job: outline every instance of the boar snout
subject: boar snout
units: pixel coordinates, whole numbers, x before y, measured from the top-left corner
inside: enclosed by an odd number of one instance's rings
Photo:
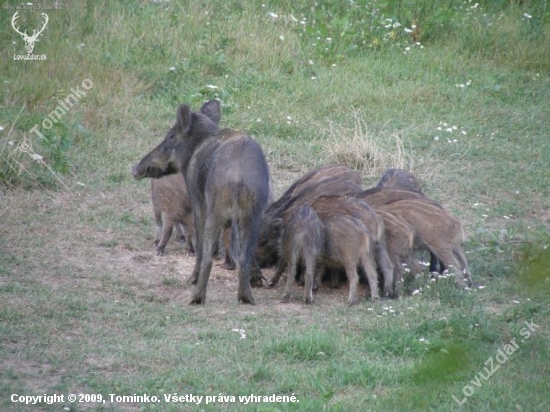
[[[136,164],[131,167],[131,172],[134,178],[136,179],[140,179],[144,177],[144,175],[140,174],[138,171],[138,164]]]

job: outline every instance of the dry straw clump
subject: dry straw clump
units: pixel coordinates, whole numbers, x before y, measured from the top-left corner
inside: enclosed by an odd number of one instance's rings
[[[383,135],[374,135],[369,133],[366,122],[360,118],[359,112],[354,113],[355,124],[354,128],[350,129],[330,122],[328,132],[330,136],[324,149],[331,161],[359,170],[366,176],[378,177],[388,168],[398,168],[412,171],[413,161],[410,151],[406,150],[402,139],[397,132],[391,134],[389,138]]]

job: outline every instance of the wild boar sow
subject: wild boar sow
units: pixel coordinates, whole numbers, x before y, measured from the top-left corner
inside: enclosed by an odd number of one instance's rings
[[[182,173],[177,173],[157,179],[151,179],[151,192],[154,215],[156,226],[155,246],[157,255],[162,255],[175,226],[178,233],[178,240],[186,239],[186,250],[190,253],[194,253],[195,232],[191,204],[184,179]]]
[[[183,173],[188,190],[194,215],[196,234],[196,259],[193,273],[189,280],[194,286],[190,304],[205,304],[207,283],[211,272],[214,247],[223,229],[231,226],[234,256],[239,274],[238,301],[254,304],[250,282],[251,266],[258,267],[253,262],[262,212],[268,200],[270,179],[268,167],[262,148],[251,138],[241,133],[235,133],[229,138],[219,139],[220,104],[216,99],[204,104],[199,112],[193,112],[187,104],[178,106],[176,124],[167,132],[165,140],[143,158],[131,171],[136,179],[147,177],[155,178],[175,173]]]

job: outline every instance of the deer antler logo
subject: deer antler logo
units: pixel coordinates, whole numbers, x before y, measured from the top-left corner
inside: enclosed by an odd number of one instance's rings
[[[25,43],[25,48],[28,54],[32,53],[34,48],[35,42],[39,41],[38,36],[42,33],[46,26],[49,20],[47,13],[41,13],[41,17],[45,18],[44,19],[43,27],[39,30],[34,29],[32,35],[28,36],[26,32],[21,32],[17,26],[16,28],[16,20],[19,16],[17,10],[11,19],[12,26],[15,31],[21,35]]]

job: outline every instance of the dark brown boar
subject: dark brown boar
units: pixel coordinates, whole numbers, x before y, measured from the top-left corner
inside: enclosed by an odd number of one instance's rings
[[[224,262],[221,266],[227,270],[234,270],[236,267],[235,259],[232,255],[231,248],[231,241],[232,231],[230,226],[223,231],[221,239],[224,245],[225,257]],[[219,131],[218,139],[225,141],[243,134],[242,132],[235,129],[225,128]],[[252,286],[263,286],[261,271],[258,265],[254,261],[254,267],[251,273],[251,280]],[[268,199],[264,209],[267,209],[274,201],[274,191],[273,182],[270,175],[269,178],[269,188]]]
[[[174,173],[182,172],[186,182],[194,215],[196,234],[196,259],[193,273],[189,280],[195,286],[191,295],[191,304],[201,304],[205,303],[207,285],[211,270],[214,247],[223,229],[230,226],[235,233],[231,237],[237,241],[232,245],[239,275],[239,285],[237,297],[240,302],[254,304],[250,281],[262,212],[268,200],[270,179],[268,167],[262,148],[251,138],[243,134],[236,134],[227,139],[219,139],[220,106],[218,101],[213,100],[204,104],[199,112],[192,112],[188,105],[183,104],[178,108],[176,124],[167,132],[166,139],[142,159],[132,170],[135,178],[151,177],[155,178]]]
[[[325,226],[328,220],[342,216],[349,216],[359,220],[368,230],[370,235],[372,250],[371,256],[373,256],[384,277],[383,297],[390,297],[394,295],[393,284],[393,265],[388,255],[385,238],[384,225],[382,218],[379,217],[372,208],[362,201],[353,197],[333,196],[323,196],[315,200],[311,205]],[[379,294],[377,285],[373,288],[369,279],[369,285],[371,288],[371,298],[378,298]],[[344,243],[344,238],[340,239]],[[370,275],[367,273],[368,280]]]
[[[305,267],[304,303],[309,304],[313,302],[313,286],[316,266],[319,258],[323,252],[325,244],[325,230],[323,224],[312,208],[308,205],[303,205],[293,212],[289,218],[284,228],[280,246],[281,250],[281,260],[278,270],[286,270],[287,274],[287,280],[282,301],[284,303],[289,302],[298,267],[302,263]]]
[[[167,243],[171,236],[174,226],[178,233],[178,240],[185,239],[186,245],[186,250],[190,253],[194,253],[194,244],[195,232],[191,204],[184,179],[182,173],[178,173],[157,179],[151,179],[151,185],[152,201],[156,226],[155,244],[157,256],[163,254]]]
[[[351,179],[335,176],[333,177],[327,177],[309,184],[303,184],[299,190],[294,191],[295,195],[291,196],[284,204],[276,202],[269,207],[263,217],[259,236],[258,247],[256,251],[256,258],[261,267],[265,267],[277,262],[280,258],[278,245],[282,232],[282,228],[287,221],[290,215],[297,209],[303,205],[311,204],[316,199],[321,196],[330,195],[342,195],[359,193],[362,189],[356,182],[355,178]]]
[[[412,199],[417,199],[429,201],[429,202],[442,208],[438,203],[428,198],[421,192],[408,190],[381,187],[375,187],[363,191],[356,196],[360,198],[376,209],[382,206],[399,200]],[[445,267],[436,256],[430,251],[430,272],[438,272],[438,265],[439,267],[439,273],[443,273]]]
[[[407,171],[402,169],[390,168],[385,171],[378,183],[376,187],[410,191],[418,193],[423,194],[423,193],[417,180],[414,175]]]
[[[297,197],[311,184],[321,182],[327,179],[335,180],[336,179],[354,183],[359,187],[361,184],[361,174],[358,172],[342,165],[330,165],[314,169],[308,172],[294,182],[283,194],[279,199],[270,206],[268,214],[279,214],[288,208],[288,203]]]
[[[395,294],[399,297],[402,293],[403,279],[402,272],[403,274],[402,262],[406,263],[411,271],[416,272],[412,256],[414,241],[414,230],[404,219],[384,209],[375,209],[376,213],[381,217],[384,222],[386,247],[389,257],[393,264],[393,270],[395,286]]]
[[[379,207],[396,201],[408,199],[428,199],[423,194],[406,190],[390,189],[374,187],[374,188],[367,189],[354,196],[363,200],[368,204],[375,209]]]
[[[357,294],[357,287],[359,282],[358,267],[362,267],[366,274],[371,291],[371,298],[376,300],[379,296],[374,258],[374,247],[371,234],[362,221],[348,215],[328,215],[323,223],[309,205],[303,205],[292,213],[284,230],[282,244],[283,250],[281,262],[285,264],[280,273],[287,272],[287,281],[282,302],[288,302],[296,275],[296,271],[300,260],[305,261],[306,272],[305,278],[304,302],[310,303],[312,298],[313,281],[320,282],[320,274],[323,270],[336,271],[344,268],[349,284],[348,304],[353,305],[358,303]]]
[[[424,199],[409,199],[392,202],[377,209],[387,211],[405,220],[413,229],[415,233],[414,242],[416,248],[426,248],[440,259],[446,267],[453,266],[456,271],[455,283],[459,286],[471,286],[472,282],[466,259],[461,247],[464,239],[464,235],[461,222],[442,207]]]
[[[400,169],[391,168],[386,170],[386,171],[379,181],[376,187],[380,188],[402,190],[416,193],[424,195],[416,178],[410,172]],[[443,273],[445,269],[444,265],[440,261],[433,253],[430,253],[430,272],[434,273],[435,272]]]
[[[344,267],[348,279],[349,287],[349,291],[348,302],[350,306],[358,303],[357,294],[357,288],[359,281],[357,270],[360,265],[365,271],[371,292],[371,299],[379,299],[376,269],[374,261],[374,247],[372,243],[372,235],[361,220],[348,215],[341,215],[327,218],[324,222],[325,227],[326,243],[324,252],[322,256],[321,264],[326,268],[330,270],[337,270],[341,267]]]

